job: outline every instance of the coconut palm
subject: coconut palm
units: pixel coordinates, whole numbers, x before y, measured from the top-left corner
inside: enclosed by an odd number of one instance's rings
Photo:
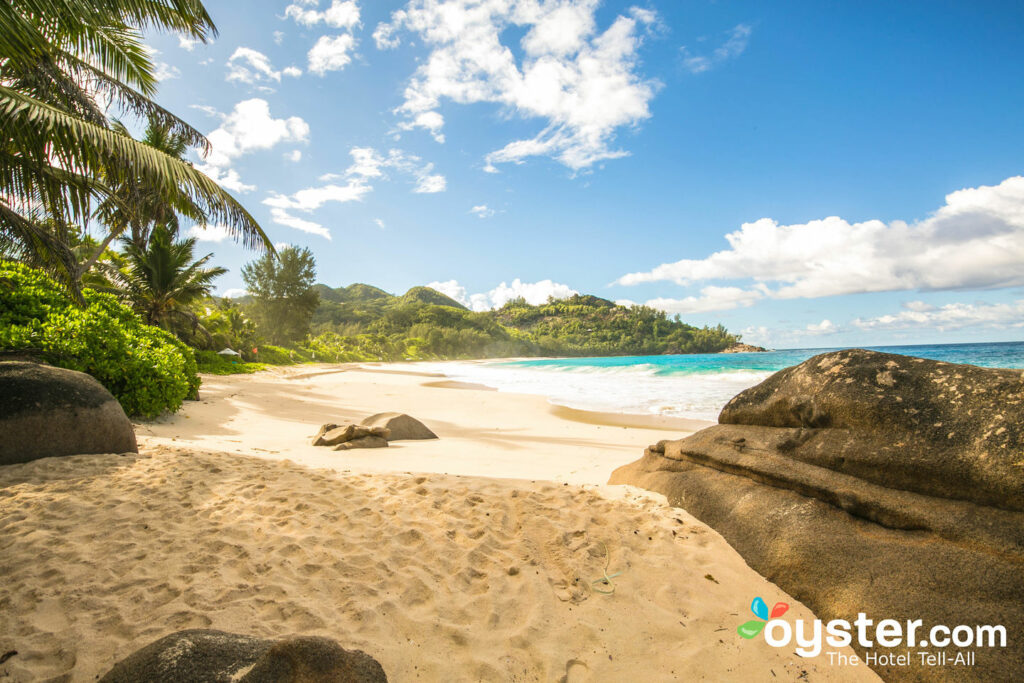
[[[176,240],[172,231],[165,224],[154,228],[144,249],[129,240],[125,240],[124,265],[120,267],[104,266],[106,275],[114,291],[140,315],[147,324],[155,325],[186,338],[194,337],[198,333],[209,336],[191,309],[192,304],[209,296],[215,279],[226,272],[224,268],[206,266],[213,254],[194,260],[195,238]]]
[[[7,0],[0,5],[0,251],[20,251],[50,263],[74,287],[82,274],[62,237],[63,226],[85,223],[96,204],[109,203],[127,215],[146,209],[118,194],[127,184],[141,181],[149,194],[191,202],[208,220],[222,225],[249,247],[274,248],[256,221],[230,194],[182,159],[111,127],[104,112],[109,105],[150,120],[185,144],[208,150],[208,143],[198,131],[152,101],[158,83],[142,38],[142,30],[168,30],[204,42],[217,31],[200,0]],[[108,227],[112,233],[130,228],[131,219]],[[136,216],[143,225],[147,217]]]

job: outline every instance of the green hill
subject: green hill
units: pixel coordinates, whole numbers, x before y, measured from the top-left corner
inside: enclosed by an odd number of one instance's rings
[[[395,299],[393,295],[381,289],[367,284],[359,283],[355,283],[343,288],[338,289],[344,292],[344,300],[350,302],[360,302]]]
[[[593,295],[579,295],[534,306],[519,298],[494,311],[474,312],[441,293],[426,287],[414,287],[399,298],[369,285],[358,284],[343,288],[321,288],[321,301],[312,321],[313,334],[348,339],[353,343],[373,344],[375,348],[392,348],[399,357],[458,358],[553,355],[558,356],[647,355],[674,353],[718,352],[740,340],[721,326],[696,328],[654,309],[641,306],[625,307]]]
[[[431,305],[446,306],[464,310],[468,310],[467,308],[453,299],[431,288],[423,286],[419,286],[409,289],[401,298],[402,303],[413,304],[418,303]]]

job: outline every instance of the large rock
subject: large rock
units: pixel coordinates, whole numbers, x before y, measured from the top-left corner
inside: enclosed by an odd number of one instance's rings
[[[406,414],[394,412],[385,412],[376,414],[364,419],[360,424],[371,427],[383,427],[390,430],[389,440],[411,440],[438,439],[436,435],[420,421]]]
[[[332,640],[316,637],[293,637],[278,641],[260,639],[213,630],[185,630],[166,636],[137,651],[118,663],[101,679],[102,683],[386,683],[387,678],[380,664],[364,652],[345,650]]]
[[[324,424],[313,441],[313,446],[333,446],[371,437],[384,440],[385,444],[390,435],[390,431],[387,427],[379,426],[368,426],[352,424],[341,426],[333,424]]]
[[[341,443],[334,448],[335,451],[369,448],[377,448],[388,447],[388,443],[387,439],[381,436],[373,435],[369,435]]]
[[[0,465],[28,462],[39,458],[77,454],[138,452],[132,424],[115,398],[94,378],[84,373],[30,362],[0,362]]]
[[[822,620],[853,619],[861,611],[872,619],[923,620],[925,630],[937,625],[1004,625],[1007,632],[1007,648],[974,648],[977,660],[973,667],[923,666],[915,653],[909,666],[875,666],[883,678],[894,680],[1004,680],[1008,671],[1024,671],[1024,374],[1019,370],[994,370],[860,350],[823,354],[779,373],[730,400],[716,425],[679,441],[664,441],[647,449],[643,459],[614,471],[610,482],[638,485],[665,494],[672,505],[683,507],[723,535],[754,569],[809,606]],[[928,650],[902,646],[894,652]]]

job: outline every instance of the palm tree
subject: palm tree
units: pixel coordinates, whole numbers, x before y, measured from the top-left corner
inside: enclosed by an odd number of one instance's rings
[[[191,309],[193,303],[210,296],[214,279],[228,271],[219,267],[206,267],[212,253],[194,261],[195,238],[176,240],[168,225],[154,227],[146,247],[142,248],[129,240],[125,240],[124,259],[126,264],[119,268],[107,265],[105,271],[114,291],[142,317],[144,322],[170,331],[183,338],[194,337],[197,332],[208,338],[209,334],[201,325],[199,319]]]
[[[125,216],[147,208],[145,202],[137,206],[117,195],[128,183],[143,181],[148,193],[196,206],[209,221],[222,224],[247,246],[273,251],[272,245],[254,218],[226,191],[179,157],[111,128],[100,102],[149,119],[182,143],[208,149],[208,143],[198,131],[152,101],[158,83],[142,38],[142,30],[167,30],[201,41],[216,34],[215,26],[200,0],[5,0],[0,7],[0,252],[19,252],[49,263],[75,289],[82,274],[62,236],[68,225],[85,223],[96,203],[117,206]],[[126,230],[132,223],[131,219],[108,227],[113,233]],[[148,217],[135,215],[134,219],[144,225]]]

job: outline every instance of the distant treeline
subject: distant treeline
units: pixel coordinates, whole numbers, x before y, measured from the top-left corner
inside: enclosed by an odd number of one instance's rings
[[[474,312],[438,291],[418,286],[399,297],[363,283],[335,289],[318,283],[319,305],[312,314],[311,331],[313,336],[368,337],[388,339],[392,346],[403,348],[411,357],[466,358],[521,356],[571,356],[644,355],[719,352],[739,341],[739,336],[730,333],[722,326],[697,328],[646,306],[626,307],[592,295],[576,295],[534,306],[521,299],[514,299],[495,311]]]

